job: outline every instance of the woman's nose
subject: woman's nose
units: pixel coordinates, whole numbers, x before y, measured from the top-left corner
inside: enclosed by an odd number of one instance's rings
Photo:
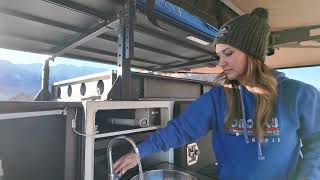
[[[220,59],[218,63],[218,66],[223,68],[224,67],[227,65],[227,62],[221,58]]]

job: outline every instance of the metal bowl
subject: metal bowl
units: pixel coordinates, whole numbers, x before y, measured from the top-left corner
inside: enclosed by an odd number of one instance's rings
[[[175,170],[161,169],[157,169],[159,170],[152,170],[144,172],[144,179],[147,180],[197,180],[199,179],[191,175],[181,171]],[[140,178],[139,174],[135,176],[130,180],[140,180]]]

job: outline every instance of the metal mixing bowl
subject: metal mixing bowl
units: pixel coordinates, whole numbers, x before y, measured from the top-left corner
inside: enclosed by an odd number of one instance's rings
[[[144,172],[144,179],[147,180],[197,180],[199,179],[187,173],[180,171],[176,170],[160,169],[158,170],[152,170]],[[135,176],[130,180],[140,180],[140,178],[139,174]]]

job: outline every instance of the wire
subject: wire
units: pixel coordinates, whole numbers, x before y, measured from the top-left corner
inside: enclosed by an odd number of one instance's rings
[[[82,133],[81,133],[76,130],[76,123],[77,115],[78,111],[76,110],[79,108],[74,108],[76,109],[75,116],[72,120],[72,128],[74,132],[75,133],[81,136],[88,137],[94,137],[94,135],[89,135]]]

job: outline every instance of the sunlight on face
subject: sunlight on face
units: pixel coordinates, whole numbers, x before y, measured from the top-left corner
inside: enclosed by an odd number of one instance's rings
[[[229,80],[239,80],[244,73],[246,72],[247,66],[247,55],[241,51],[231,46],[224,44],[217,44],[216,47],[216,52],[219,57],[219,62],[218,66],[220,66],[223,70]]]

